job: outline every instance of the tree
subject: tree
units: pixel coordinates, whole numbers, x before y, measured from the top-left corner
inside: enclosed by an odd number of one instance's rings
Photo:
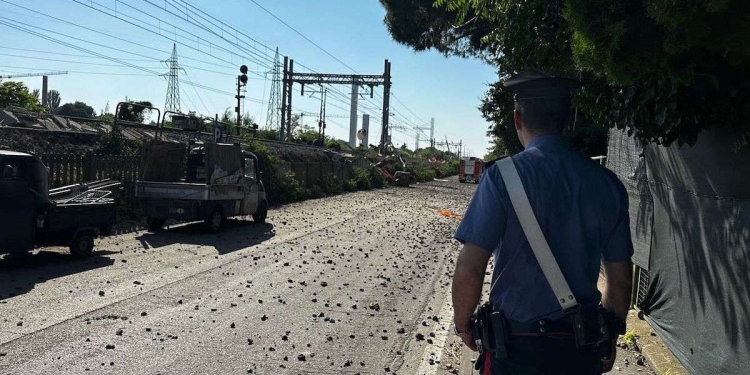
[[[255,119],[249,112],[245,112],[245,113],[242,118],[242,123],[243,127],[248,128],[252,127],[256,123]]]
[[[231,111],[230,108],[226,108],[224,112],[220,117],[220,121],[226,123],[233,123],[235,122],[234,118],[235,118],[234,112]]]
[[[142,123],[150,117],[151,113],[150,107],[152,107],[151,102],[145,101],[135,101],[126,99],[126,102],[119,106],[117,110],[117,119],[122,121]]]
[[[115,115],[110,112],[110,107],[109,102],[107,102],[104,108],[100,112],[100,114],[98,118],[103,121],[106,122],[112,123],[114,120],[114,116]]]
[[[507,6],[508,17],[500,19],[489,17],[483,9],[453,6],[435,6],[433,0],[381,0],[388,12],[385,21],[395,40],[419,50],[431,48],[448,55],[475,56],[498,67],[499,81],[490,86],[479,108],[484,118],[491,123],[487,133],[492,139],[492,151],[498,154],[515,153],[523,149],[514,130],[512,115],[514,109],[512,94],[501,89],[501,82],[511,74],[522,69],[537,69],[556,74],[568,74],[572,54],[569,44],[565,42],[569,34],[558,32],[565,21],[560,13],[560,5],[553,1],[533,0],[534,6]],[[579,114],[574,131],[592,126],[607,128],[589,121],[585,114]],[[411,22],[409,11],[425,15],[422,22]],[[604,145],[607,137],[600,137],[599,142]],[[525,47],[523,51],[514,51],[520,46]],[[393,24],[402,24],[400,29]],[[457,28],[464,32],[456,33]],[[541,19],[536,13],[544,15]],[[600,131],[595,134],[606,134]],[[574,143],[573,147],[579,149]]]
[[[279,135],[277,130],[270,130],[258,129],[256,136],[257,138],[269,140],[279,140]]]
[[[294,134],[297,132],[297,128],[299,128],[302,124],[302,115],[298,114],[293,114],[290,122],[289,131],[290,134]]]
[[[58,108],[56,114],[63,116],[75,117],[84,118],[95,118],[96,114],[94,109],[85,103],[77,101],[73,103],[67,103]]]
[[[42,112],[43,108],[39,103],[39,98],[28,90],[27,86],[21,82],[15,82],[9,81],[0,83],[0,108],[5,108],[9,106],[14,106],[26,109],[35,112]]]
[[[381,0],[388,12],[386,23],[395,39],[418,50],[430,48],[453,55],[478,55],[498,66],[499,82],[492,85],[482,103],[483,116],[493,122],[490,133],[498,147],[511,150],[518,145],[508,117],[512,112],[512,97],[500,88],[500,82],[518,70],[531,69],[580,79],[584,85],[574,100],[577,111],[576,132],[601,134],[601,128],[613,126],[623,129],[644,141],[668,145],[672,142],[694,143],[701,129],[717,125],[743,129],[750,138],[745,118],[750,114],[750,85],[748,85],[750,46],[745,40],[750,33],[749,9],[742,0],[697,2],[675,8],[669,0],[556,0],[531,0],[520,2],[505,0],[438,0],[436,6],[444,11],[423,11],[426,19],[412,23],[403,8],[424,9],[431,0],[404,0],[402,6],[393,5],[402,0]],[[464,28],[465,34],[455,34],[450,25]],[[431,43],[434,39],[447,44]],[[461,52],[461,48],[469,48],[469,52]],[[595,127],[592,133],[586,127]]]
[[[469,21],[459,24],[455,22],[459,14],[444,7],[435,7],[435,0],[379,0],[387,12],[384,21],[395,41],[412,47],[418,51],[434,49],[446,55],[471,56],[483,58],[489,58],[482,39],[492,31],[492,25],[477,17],[466,17]]]
[[[303,125],[296,128],[293,133],[293,137],[295,141],[302,143],[311,143],[319,139],[320,137],[318,130],[308,125]]]
[[[60,106],[61,101],[61,97],[59,91],[55,90],[49,90],[47,96],[47,103],[42,103],[49,109],[50,113],[56,113],[57,110]]]

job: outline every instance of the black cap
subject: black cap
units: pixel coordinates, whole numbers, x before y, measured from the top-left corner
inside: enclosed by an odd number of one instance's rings
[[[543,73],[530,71],[524,71],[510,77],[501,84],[504,88],[515,92],[515,101],[519,102],[537,100],[570,99],[574,91],[581,87],[581,82],[572,79],[559,77],[554,77]]]

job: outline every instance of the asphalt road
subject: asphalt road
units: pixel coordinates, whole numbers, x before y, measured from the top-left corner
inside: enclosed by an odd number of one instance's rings
[[[414,188],[391,188],[293,204],[271,211],[267,225],[258,225],[246,220],[232,220],[219,234],[205,234],[197,224],[178,225],[159,233],[141,232],[100,239],[94,258],[72,261],[64,248],[42,249],[26,259],[0,258],[0,374],[415,374],[456,373],[459,366],[451,326],[452,312],[449,301],[450,276],[460,246],[451,238],[460,220],[438,213],[443,210],[462,215],[475,187],[452,180],[421,184]]]
[[[237,374],[241,373],[278,374],[432,373],[438,366],[451,316],[444,317],[451,270],[459,246],[451,238],[459,220],[437,214],[441,209],[462,213],[474,189],[455,180],[418,185],[415,189],[396,188],[351,194],[290,205],[270,212],[268,225],[257,225],[245,220],[232,221],[221,234],[204,234],[197,224],[177,226],[160,233],[139,232],[99,240],[95,257],[85,260],[71,260],[64,248],[44,249],[25,259],[0,258],[0,374]]]

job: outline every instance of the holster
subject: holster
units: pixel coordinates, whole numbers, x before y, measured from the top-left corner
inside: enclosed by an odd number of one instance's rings
[[[507,353],[508,335],[507,323],[501,311],[493,311],[491,304],[485,303],[477,308],[472,318],[473,326],[473,334],[478,347],[482,352],[489,351],[496,359],[505,359],[508,355]]]
[[[612,355],[612,340],[616,340],[617,336],[612,329],[614,316],[612,313],[600,306],[598,309],[578,309],[566,312],[566,317],[573,325],[576,348],[580,350],[593,350],[603,359],[609,359]]]

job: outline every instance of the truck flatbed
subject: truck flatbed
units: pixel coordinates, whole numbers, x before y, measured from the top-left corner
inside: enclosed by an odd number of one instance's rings
[[[161,199],[195,200],[202,201],[241,200],[244,196],[243,185],[239,184],[215,185],[208,185],[200,183],[167,182],[136,181],[136,196],[140,198]]]

